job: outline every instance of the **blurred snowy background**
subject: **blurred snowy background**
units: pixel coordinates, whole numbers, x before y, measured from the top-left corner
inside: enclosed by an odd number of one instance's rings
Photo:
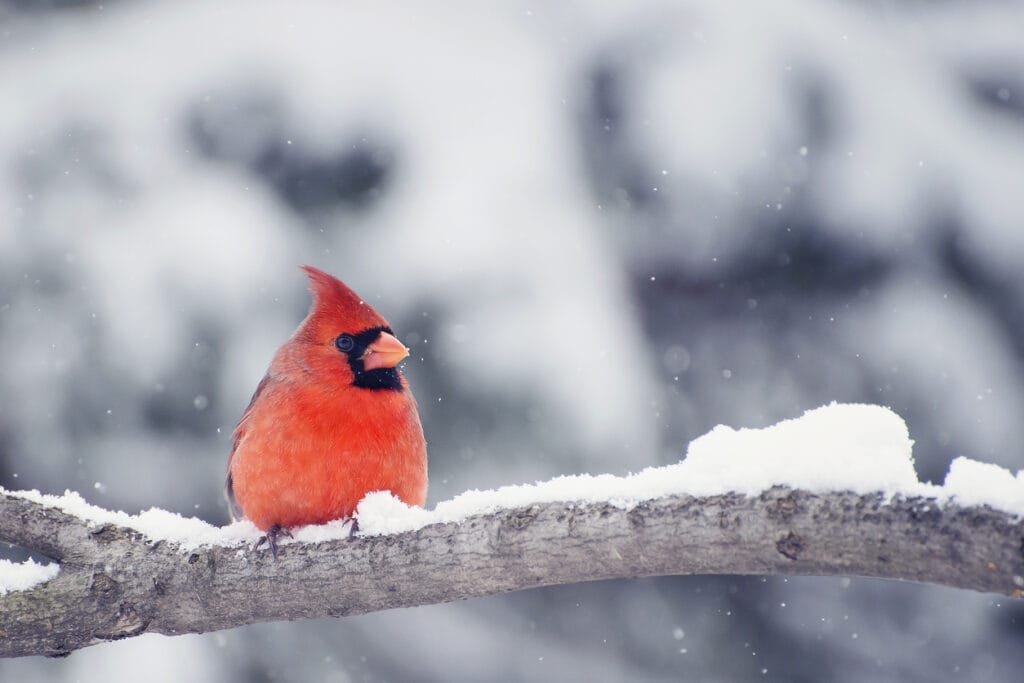
[[[345,279],[386,316],[415,355],[407,364],[430,444],[431,505],[468,488],[535,481],[563,473],[623,473],[680,459],[688,441],[716,425],[763,426],[833,400],[886,403],[909,421],[921,478],[940,482],[951,459],[962,454],[1019,470],[1024,459],[1024,3],[987,0],[934,2],[831,0],[551,3],[124,2],[0,0],[0,486],[77,491],[96,504],[136,512],[154,505],[222,524],[228,520],[221,489],[231,430],[275,349],[303,317],[309,300],[298,264],[312,263]],[[151,636],[89,649],[62,660],[0,661],[0,681],[149,681],[652,680],[1017,681],[1024,666],[1024,607],[989,596],[870,580],[706,577],[670,578],[573,586],[340,620],[261,625],[204,636]]]

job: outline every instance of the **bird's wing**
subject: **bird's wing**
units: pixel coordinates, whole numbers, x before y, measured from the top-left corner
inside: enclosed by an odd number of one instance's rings
[[[243,512],[238,504],[233,491],[232,461],[239,444],[244,437],[255,405],[258,398],[271,381],[271,376],[268,372],[259,383],[249,403],[232,435],[233,442],[227,465],[227,473],[225,487],[225,493],[233,521],[243,519]]]

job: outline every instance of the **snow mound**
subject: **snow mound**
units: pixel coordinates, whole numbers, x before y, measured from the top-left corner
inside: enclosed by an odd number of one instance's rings
[[[889,493],[907,492],[920,485],[913,464],[912,442],[905,422],[889,409],[876,405],[834,404],[805,412],[801,418],[787,420],[763,429],[735,429],[721,425],[690,443],[686,458],[679,466],[679,484],[686,493],[707,495],[732,491],[753,495],[778,484],[811,490],[851,490],[860,494],[880,490]]]
[[[948,498],[962,505],[989,506],[1019,515],[1024,515],[1024,470],[1018,471],[1015,477],[1009,470],[997,465],[975,461],[964,457],[959,457],[952,461],[942,490]]]

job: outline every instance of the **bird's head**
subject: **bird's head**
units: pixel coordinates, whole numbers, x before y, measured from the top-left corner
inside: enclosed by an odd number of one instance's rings
[[[321,376],[340,379],[360,388],[388,390],[403,390],[403,381],[396,365],[409,355],[408,349],[395,337],[387,321],[340,280],[309,265],[301,267],[309,277],[309,288],[313,296],[310,312],[293,335],[291,343],[301,348],[301,369]]]

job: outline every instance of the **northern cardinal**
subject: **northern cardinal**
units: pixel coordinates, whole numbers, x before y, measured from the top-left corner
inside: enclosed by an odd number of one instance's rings
[[[289,528],[350,517],[359,501],[370,491],[387,490],[409,505],[424,505],[427,487],[427,461],[425,441],[414,398],[397,365],[409,352],[396,338],[385,320],[341,281],[311,266],[302,266],[308,277],[313,300],[309,314],[275,355],[234,432],[225,488],[234,517],[245,516],[266,534],[255,547],[266,541],[276,558],[278,535],[290,535]]]

